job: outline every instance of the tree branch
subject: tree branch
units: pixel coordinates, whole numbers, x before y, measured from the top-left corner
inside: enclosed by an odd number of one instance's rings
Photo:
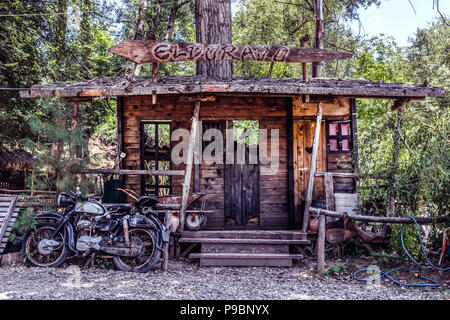
[[[433,10],[434,8],[434,4],[436,4],[436,9],[438,13],[441,17],[443,22],[445,25],[450,26],[447,22],[445,18],[441,12],[440,13],[439,4],[439,0],[433,0]]]

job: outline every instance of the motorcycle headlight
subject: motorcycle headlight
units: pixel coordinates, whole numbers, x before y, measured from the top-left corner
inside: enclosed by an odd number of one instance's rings
[[[61,208],[61,207],[64,208],[74,204],[75,202],[75,198],[69,195],[70,194],[60,193],[57,200],[57,206]]]

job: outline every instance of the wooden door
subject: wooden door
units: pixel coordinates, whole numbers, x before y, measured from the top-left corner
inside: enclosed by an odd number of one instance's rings
[[[294,167],[295,217],[294,223],[298,226],[301,222],[301,218],[303,214],[304,202],[306,195],[309,176],[313,142],[316,122],[309,120],[296,120],[293,124],[293,143]],[[323,121],[321,126],[316,166],[316,171],[322,172],[326,172],[326,141],[325,122]],[[315,177],[314,181],[313,200],[325,200],[324,177]]]
[[[259,217],[259,164],[249,164],[249,151],[248,146],[244,144],[245,152],[245,164],[237,164],[237,150],[239,147],[237,143],[235,143],[234,164],[225,164],[224,179],[225,199],[224,214],[226,219],[231,218],[235,220],[238,225],[243,226],[247,225],[248,220],[255,217]]]

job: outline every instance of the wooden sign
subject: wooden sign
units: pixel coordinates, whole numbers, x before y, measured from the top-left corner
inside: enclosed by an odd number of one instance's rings
[[[208,44],[177,42],[168,42],[153,40],[127,40],[109,49],[110,52],[138,64],[153,62],[200,61],[241,60],[249,60],[273,62],[317,62],[338,59],[338,60],[350,58],[352,54],[348,53],[309,48],[277,45],[253,46],[246,46],[227,44]]]

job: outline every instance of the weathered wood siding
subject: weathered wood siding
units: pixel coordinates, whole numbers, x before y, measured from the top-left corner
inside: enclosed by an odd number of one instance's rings
[[[280,229],[287,228],[287,156],[286,123],[286,108],[287,98],[237,97],[217,97],[216,102],[202,102],[200,112],[200,120],[258,120],[260,129],[279,129],[280,142],[279,159],[280,163],[278,172],[273,175],[260,175],[260,227],[264,229]],[[124,169],[140,169],[140,136],[139,123],[143,120],[172,120],[172,130],[179,128],[190,129],[191,120],[193,109],[193,103],[185,102],[180,102],[178,97],[158,97],[157,103],[152,105],[152,96],[134,96],[132,97],[124,97],[123,110],[123,150],[127,155],[123,162]],[[222,164],[207,165],[202,163],[199,167],[199,176],[200,192],[206,193],[205,200],[205,209],[213,210],[214,214],[208,215],[208,229],[223,228],[224,224],[224,168]],[[141,181],[139,176],[125,176],[125,185],[139,193],[141,193]],[[183,177],[174,176],[172,182],[174,194],[181,194]],[[173,169],[184,169],[184,165],[173,165]],[[191,183],[191,190],[194,190],[194,173]],[[270,146],[270,130],[268,134]]]
[[[264,229],[286,229],[288,225],[288,171],[287,108],[290,98],[217,96],[215,102],[202,102],[200,112],[200,121],[233,120],[259,120],[259,129],[268,129],[268,142],[270,146],[270,129],[279,129],[279,168],[275,175],[265,175],[263,168],[270,166],[261,164],[259,177],[260,217],[259,228]],[[193,106],[193,102],[180,102],[179,96],[162,96],[157,98],[157,103],[152,105],[152,96],[133,96],[123,98],[123,150],[127,155],[123,162],[123,169],[140,169],[140,135],[139,124],[141,120],[172,120],[172,130],[180,128],[190,129]],[[299,207],[306,191],[310,157],[304,147],[311,147],[314,133],[313,126],[319,100],[316,98],[305,104],[301,99],[293,98],[294,142],[294,166],[296,225],[301,218]],[[207,165],[203,163],[197,167],[198,173],[193,175],[191,182],[191,190],[194,190],[194,180],[197,175],[197,190],[206,194],[204,208],[215,212],[208,217],[208,229],[220,229],[224,227],[224,164]],[[351,120],[349,99],[338,98],[321,98],[320,102],[324,105],[323,120],[317,164],[317,171],[353,172],[351,153],[326,154],[326,139],[325,120]],[[351,192],[354,187],[353,180],[348,178],[334,178],[334,192]],[[312,196],[314,200],[325,200],[325,195],[323,178],[317,178]],[[139,193],[141,193],[141,180],[139,176],[125,176],[125,185]],[[183,177],[174,176],[172,181],[174,194],[181,194]],[[173,169],[184,169],[184,165],[174,165]],[[302,174],[298,174],[301,168]]]
[[[306,151],[306,148],[311,148],[314,136],[315,117],[317,114],[319,99],[316,98],[307,103],[301,98],[294,98],[293,103],[293,117],[294,121],[293,132],[294,139],[293,143],[294,163],[295,199],[295,224],[301,223],[302,211],[302,201],[305,199],[309,176],[309,171],[311,154]],[[326,127],[327,121],[334,121],[351,120],[351,115],[350,100],[346,98],[321,98],[320,101],[323,105],[323,119],[321,127],[317,160],[316,165],[316,171],[325,172],[353,172],[352,157],[351,153],[327,153],[327,146]],[[334,192],[352,192],[354,188],[354,182],[352,178],[344,178],[336,177],[334,180]],[[313,200],[325,200],[325,189],[323,177],[316,177],[314,183]]]

